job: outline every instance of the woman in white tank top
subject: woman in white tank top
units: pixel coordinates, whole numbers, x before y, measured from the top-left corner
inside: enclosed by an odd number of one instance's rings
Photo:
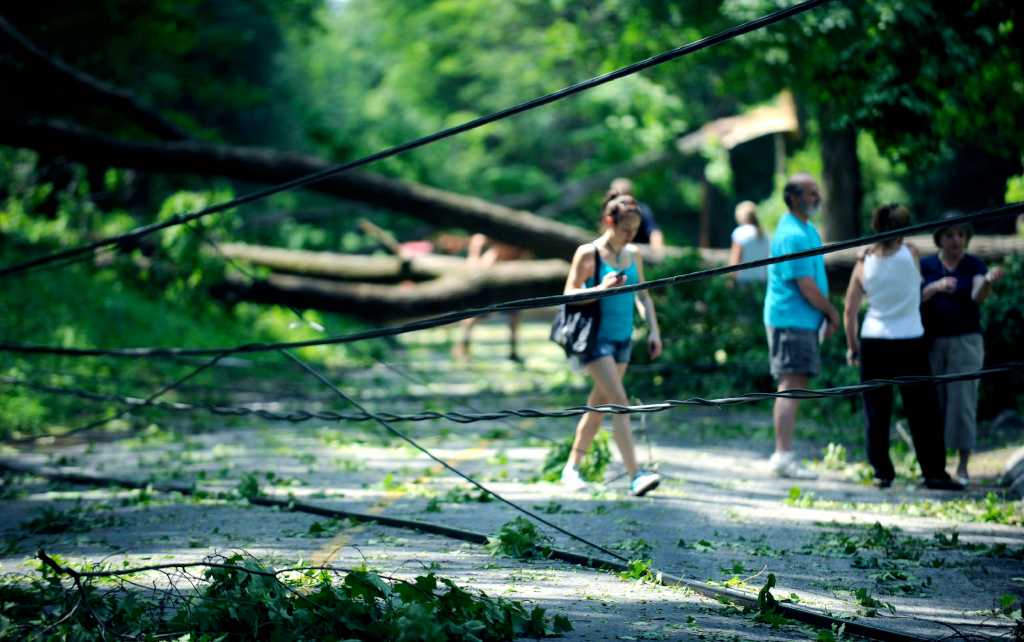
[[[860,286],[868,298],[869,306],[860,332],[860,337],[886,339],[909,339],[922,337],[924,333],[920,312],[920,294],[921,280],[917,250],[896,239],[895,250],[882,244],[869,250],[863,258]]]
[[[921,277],[917,250],[897,238],[872,245],[858,260],[846,293],[845,314],[848,364],[860,366],[862,381],[908,376],[931,375],[920,312]],[[963,490],[963,485],[950,478],[945,469],[944,433],[935,386],[928,384],[899,385],[918,461],[927,487],[951,490]],[[892,386],[886,385],[863,393],[868,460],[874,469],[876,485],[884,489],[893,483],[895,472],[889,453],[889,439],[893,399]],[[893,204],[878,208],[873,214],[872,227],[878,233],[902,228],[909,224],[910,212],[904,207]],[[858,334],[858,311],[865,296],[869,305],[863,324]]]
[[[757,218],[757,205],[751,201],[743,201],[735,207],[735,218],[737,226],[731,234],[732,243],[728,265],[735,265],[740,263],[768,258],[770,254],[770,239],[764,232]],[[763,285],[767,278],[767,266],[763,266],[755,268],[749,268],[733,274],[737,283],[758,283]]]

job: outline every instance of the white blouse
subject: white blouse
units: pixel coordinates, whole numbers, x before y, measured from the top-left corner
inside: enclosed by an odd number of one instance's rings
[[[917,261],[906,245],[901,245],[899,249],[888,256],[869,254],[864,258],[863,275],[863,286],[869,305],[860,335],[865,338],[906,339],[922,337],[924,333],[920,312],[920,295],[922,279]]]

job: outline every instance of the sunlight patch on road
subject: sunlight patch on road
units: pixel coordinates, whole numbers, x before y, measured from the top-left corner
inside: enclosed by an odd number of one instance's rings
[[[366,530],[368,524],[359,524],[343,530],[332,538],[312,556],[312,560],[315,565],[328,565],[336,558],[340,551],[352,541],[353,537]],[[448,463],[453,465],[461,461],[483,458],[489,451],[490,440],[484,440],[478,446],[457,452],[447,459]],[[407,494],[407,490],[401,489],[386,491],[383,497],[365,512],[372,515],[380,515],[397,500]],[[430,468],[428,472],[415,479],[414,483],[422,483],[446,470],[442,465],[436,464]]]

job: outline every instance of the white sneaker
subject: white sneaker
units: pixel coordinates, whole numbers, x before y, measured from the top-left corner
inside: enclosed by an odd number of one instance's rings
[[[642,497],[647,493],[657,488],[660,483],[661,479],[660,475],[656,472],[641,470],[636,475],[631,482],[630,489],[631,494],[638,497]]]
[[[567,490],[575,492],[585,490],[588,486],[587,482],[583,480],[578,471],[574,466],[568,464],[562,469],[561,479],[561,483]]]
[[[792,451],[787,451],[783,452],[775,451],[769,461],[774,475],[779,478],[800,479],[812,480],[818,478],[817,474],[801,465]]]

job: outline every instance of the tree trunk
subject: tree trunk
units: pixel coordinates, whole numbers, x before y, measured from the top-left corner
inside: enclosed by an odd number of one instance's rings
[[[698,242],[701,249],[710,248],[711,244],[711,202],[712,198],[710,182],[702,172],[701,179],[701,208],[699,216],[699,221]]]
[[[331,311],[357,316],[373,321],[383,321],[424,316],[522,298],[561,294],[569,265],[559,261],[531,261],[500,264],[484,271],[455,273],[424,282],[389,285],[342,282],[326,279],[284,274],[272,274],[265,279],[251,280],[241,276],[229,274],[226,281],[213,289],[213,295],[226,300],[241,300]],[[538,263],[528,269],[518,263]]]
[[[857,155],[857,133],[854,128],[830,129],[828,117],[821,117],[822,135],[823,185],[825,194],[823,218],[824,228],[824,241],[831,242],[846,240],[859,236],[861,232],[861,208],[863,199],[859,161]]]
[[[266,279],[254,281],[229,273],[227,282],[213,289],[216,296],[224,298],[341,312],[373,320],[389,320],[429,315],[508,300],[561,293],[569,266],[562,260],[527,260],[498,263],[484,270],[472,269],[464,259],[441,255],[423,255],[404,260],[394,256],[369,256],[293,250],[241,244],[223,244],[218,247],[225,256],[274,270]],[[972,239],[971,251],[987,261],[997,261],[1008,255],[1024,253],[1024,239],[1014,236],[979,236]],[[860,248],[825,255],[829,278],[837,287],[847,282]],[[701,250],[702,258],[707,266],[725,265],[728,250]],[[930,235],[907,237],[925,255],[935,254],[935,248]],[[406,281],[396,285],[381,284]]]
[[[395,256],[374,256],[295,250],[236,243],[218,244],[220,254],[233,260],[239,260],[282,273],[349,281],[392,283],[405,280],[424,281],[449,276],[465,279],[481,271],[460,257],[432,254],[416,256],[405,259]],[[523,260],[498,263],[482,271],[490,273],[490,282],[534,279],[542,283],[552,280],[564,283],[570,265],[565,261],[554,259],[541,260]]]
[[[278,184],[328,169],[333,165],[315,157],[269,149],[217,145],[196,141],[154,142],[123,141],[63,124],[48,122],[5,122],[0,127],[0,143],[61,156],[82,162],[159,172],[221,176],[254,183]],[[440,227],[458,227],[483,233],[497,240],[532,250],[536,256],[562,258],[571,256],[577,246],[591,239],[593,234],[578,228],[482,200],[410,182],[353,170],[333,175],[308,185],[308,189],[406,214]]]

